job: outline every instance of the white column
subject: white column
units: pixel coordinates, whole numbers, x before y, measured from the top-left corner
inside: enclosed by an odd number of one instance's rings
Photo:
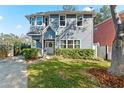
[[[35,17],[35,22],[34,26],[38,25],[37,24],[37,17],[35,15],[34,19]]]
[[[73,41],[73,50],[74,48],[74,39]]]

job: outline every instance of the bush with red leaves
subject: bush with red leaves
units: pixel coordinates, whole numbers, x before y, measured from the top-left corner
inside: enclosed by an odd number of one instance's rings
[[[99,80],[100,84],[101,84],[107,87],[118,88],[124,88],[124,76],[115,76],[108,73],[106,69],[101,69],[93,68],[89,70],[89,73],[93,75]]]

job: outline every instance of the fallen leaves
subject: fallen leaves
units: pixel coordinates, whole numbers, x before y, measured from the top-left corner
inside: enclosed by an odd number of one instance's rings
[[[124,76],[115,76],[108,73],[106,69],[101,69],[93,68],[89,70],[89,73],[93,75],[99,80],[100,84],[105,86],[106,87],[119,88],[124,88]]]

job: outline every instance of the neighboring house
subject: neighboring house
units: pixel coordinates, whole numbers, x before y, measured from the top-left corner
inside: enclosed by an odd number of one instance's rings
[[[41,48],[46,49],[48,55],[49,54],[54,54],[56,48],[75,48],[88,49],[92,49],[93,47],[93,18],[95,15],[95,13],[91,11],[49,11],[47,12],[41,12],[29,15],[26,16],[30,23],[30,30],[27,34],[27,35],[32,37],[32,39],[36,41],[34,44],[35,48]],[[42,39],[42,37],[43,38],[43,42]],[[41,42],[42,41],[42,44]]]
[[[114,39],[115,35],[115,31],[113,22],[111,18],[108,19],[96,25],[94,31],[95,29],[94,34],[94,43],[99,43],[101,47],[102,46],[107,46],[109,51],[111,51],[112,47],[112,43]]]
[[[112,44],[115,36],[115,30],[114,25],[112,19],[113,18],[109,18],[104,21],[96,25],[94,29],[94,43],[99,43],[101,47],[102,46],[106,46],[107,47],[107,51],[105,50],[107,52],[110,54],[111,57],[112,48]],[[124,18],[124,11],[123,11],[119,13],[120,17],[123,22]]]

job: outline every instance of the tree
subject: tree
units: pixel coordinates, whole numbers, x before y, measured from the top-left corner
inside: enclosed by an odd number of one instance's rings
[[[100,10],[100,12],[102,16],[102,20],[105,20],[111,17],[111,13],[110,9],[108,5],[104,5]]]
[[[28,35],[20,34],[22,35],[18,38],[20,38],[22,43],[29,44],[29,46],[32,42],[32,41],[31,37],[27,36]]]
[[[111,17],[111,14],[110,9],[108,5],[104,5],[103,7],[96,11],[94,12],[96,12],[96,16],[94,20],[94,23],[95,25]]]
[[[0,38],[0,42],[3,42],[4,44],[8,44],[6,43],[10,44],[14,44],[16,42],[21,43],[22,41],[19,37],[11,33],[9,34],[5,34],[1,33],[0,36],[1,40]]]
[[[9,53],[12,48],[12,45],[14,41],[14,39],[13,41],[14,37],[17,37],[15,35],[11,34],[5,34],[1,33],[0,36],[0,55],[1,53],[0,57],[5,58],[3,57],[7,57]],[[17,39],[16,38],[16,40],[17,40]]]
[[[120,18],[117,14],[118,13],[114,10],[116,10],[116,6],[114,5],[112,5],[110,6],[112,17],[113,20],[116,33],[113,43],[112,50],[112,61],[111,66],[108,70],[109,73],[116,75],[124,75],[124,28],[123,30],[124,26],[124,25],[122,25]]]
[[[102,16],[98,11],[96,14],[96,17],[94,19],[94,23],[95,25],[103,21]]]
[[[63,5],[63,10],[76,10],[76,6],[74,5]]]
[[[16,36],[16,35],[11,33],[9,34],[5,34],[1,33],[0,36],[0,54],[5,55],[3,54],[5,54],[6,58],[9,51],[10,50],[11,50],[14,45],[14,49],[16,52],[16,49],[20,51],[21,51],[22,44],[23,45],[27,45],[25,46],[30,45],[31,45],[31,39],[28,37],[24,35],[20,36],[22,37]],[[1,55],[0,56],[1,58]]]

